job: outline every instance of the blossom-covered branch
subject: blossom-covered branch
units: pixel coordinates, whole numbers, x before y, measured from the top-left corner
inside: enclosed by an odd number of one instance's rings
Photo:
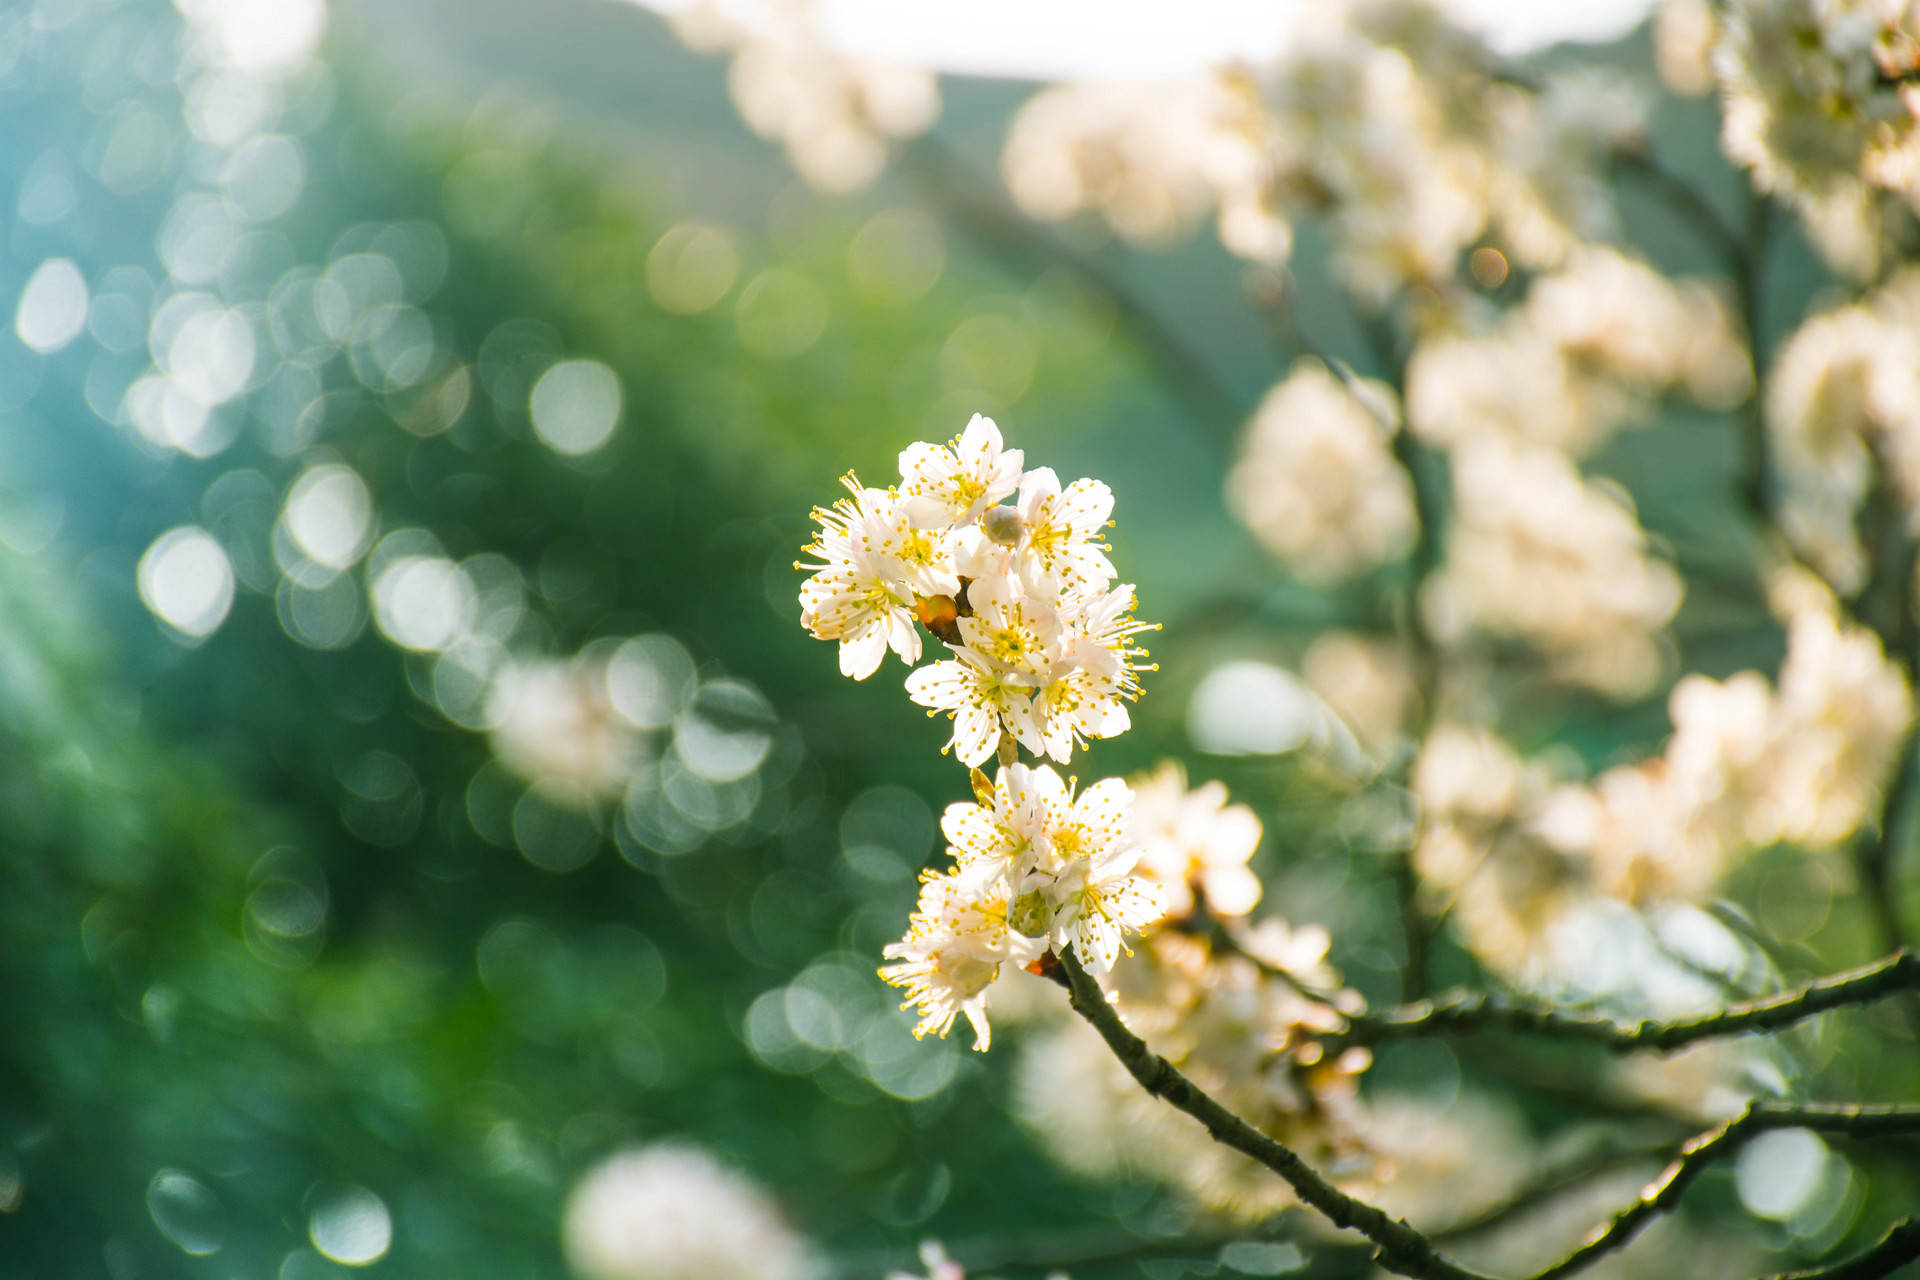
[[[1140,1086],[1201,1123],[1213,1138],[1252,1157],[1285,1179],[1301,1199],[1337,1226],[1358,1231],[1377,1246],[1382,1267],[1421,1280],[1487,1280],[1484,1276],[1442,1256],[1427,1236],[1363,1200],[1346,1194],[1284,1145],[1258,1131],[1206,1094],[1126,1027],[1097,984],[1068,953],[1058,957],[1074,1010],[1090,1023]],[[1712,1162],[1730,1154],[1761,1132],[1798,1127],[1859,1138],[1920,1133],[1920,1106],[1753,1103],[1736,1117],[1686,1143],[1677,1159],[1636,1200],[1586,1243],[1529,1280],[1561,1280],[1625,1245],[1651,1218],[1672,1210],[1693,1180]]]
[[[1920,955],[1904,949],[1878,962],[1809,982],[1788,992],[1736,1004],[1694,1017],[1665,1021],[1647,1019],[1634,1022],[1566,1010],[1497,993],[1458,990],[1381,1013],[1351,1015],[1349,1028],[1334,1039],[1340,1044],[1370,1044],[1429,1035],[1495,1030],[1583,1040],[1620,1051],[1645,1050],[1668,1052],[1706,1039],[1776,1030],[1834,1008],[1873,1002],[1901,991],[1920,989]]]
[[[1203,1091],[1126,1027],[1094,979],[1066,952],[1059,957],[1073,1009],[1091,1024],[1129,1073],[1149,1093],[1164,1100],[1201,1123],[1215,1140],[1242,1152],[1279,1174],[1305,1202],[1337,1226],[1358,1231],[1379,1247],[1382,1265],[1395,1272],[1422,1280],[1489,1280],[1443,1257],[1428,1238],[1403,1221],[1392,1218],[1377,1207],[1344,1193],[1288,1147],[1255,1129]]]

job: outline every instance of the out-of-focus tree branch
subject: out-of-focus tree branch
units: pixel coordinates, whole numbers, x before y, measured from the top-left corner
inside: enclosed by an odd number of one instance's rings
[[[1827,1104],[1781,1104],[1755,1101],[1738,1116],[1690,1140],[1663,1173],[1633,1202],[1586,1242],[1558,1262],[1537,1273],[1531,1280],[1555,1280],[1582,1270],[1628,1243],[1652,1218],[1675,1209],[1688,1186],[1712,1163],[1735,1152],[1746,1142],[1765,1131],[1787,1128],[1802,1128],[1860,1138],[1920,1133],[1920,1106],[1878,1106]]]
[[[1686,1019],[1630,1022],[1555,1008],[1503,994],[1460,990],[1380,1013],[1351,1015],[1350,1028],[1337,1039],[1335,1049],[1352,1044],[1368,1045],[1412,1037],[1494,1030],[1582,1040],[1618,1051],[1647,1050],[1669,1052],[1703,1040],[1779,1029],[1834,1008],[1873,1002],[1902,991],[1920,990],[1920,955],[1906,949],[1873,964],[1806,983],[1793,990]]]
[[[979,245],[1029,276],[1051,268],[1065,270],[1082,287],[1112,309],[1116,321],[1132,343],[1188,403],[1196,421],[1214,443],[1225,450],[1237,438],[1246,408],[1206,361],[1163,323],[1153,310],[1086,255],[1074,252],[1030,219],[1000,200],[981,194],[995,190],[993,182],[972,172],[964,159],[934,135],[926,133],[901,150],[897,170]]]
[[[1059,972],[1074,1008],[1100,1035],[1123,1066],[1145,1090],[1201,1123],[1212,1138],[1260,1162],[1283,1178],[1303,1201],[1338,1227],[1358,1231],[1376,1246],[1378,1263],[1389,1271],[1421,1280],[1486,1280],[1479,1274],[1443,1256],[1429,1237],[1371,1204],[1344,1193],[1289,1148],[1259,1131],[1207,1094],[1127,1028],[1099,986],[1068,951],[1059,956]],[[1920,1133],[1920,1105],[1796,1104],[1755,1101],[1739,1115],[1688,1141],[1662,1174],[1640,1196],[1576,1249],[1529,1280],[1561,1280],[1625,1246],[1651,1219],[1675,1208],[1691,1183],[1712,1163],[1733,1153],[1756,1135],[1773,1129],[1802,1128],[1861,1139]],[[1910,967],[1915,958],[1905,953],[1887,963]]]
[[[1876,1244],[1861,1253],[1833,1265],[1777,1274],[1765,1280],[1875,1280],[1920,1257],[1920,1219],[1906,1218],[1894,1224]]]

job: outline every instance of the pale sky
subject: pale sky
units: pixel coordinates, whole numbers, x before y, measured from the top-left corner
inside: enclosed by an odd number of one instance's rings
[[[1230,60],[1259,60],[1279,50],[1302,0],[815,0],[821,31],[829,43],[849,53],[926,66],[948,73],[1040,79],[1176,77]],[[1465,25],[1485,34],[1496,49],[1514,54],[1564,41],[1608,41],[1626,33],[1642,20],[1655,0],[1583,0],[1573,3],[1538,0],[1440,0]],[[724,0],[728,9],[746,17],[768,0]],[[631,0],[662,12],[682,7],[690,0]]]

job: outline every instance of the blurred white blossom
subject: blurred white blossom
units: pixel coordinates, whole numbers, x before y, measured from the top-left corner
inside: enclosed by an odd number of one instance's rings
[[[1542,650],[1562,678],[1612,694],[1628,695],[1646,688],[1661,672],[1660,632],[1679,606],[1683,584],[1670,565],[1651,554],[1645,534],[1624,497],[1584,479],[1563,455],[1547,450],[1518,448],[1494,441],[1476,441],[1453,454],[1454,512],[1444,565],[1427,585],[1423,606],[1435,635],[1452,644],[1473,631],[1525,640]]]
[[[1713,50],[1720,36],[1720,23],[1712,0],[1664,0],[1655,8],[1653,28],[1655,66],[1665,86],[1681,96],[1700,97],[1712,91],[1715,86]]]
[[[1138,873],[1162,887],[1169,916],[1177,918],[1192,912],[1197,890],[1209,912],[1219,917],[1243,917],[1253,910],[1263,894],[1260,880],[1247,865],[1261,840],[1261,823],[1246,805],[1228,804],[1226,787],[1215,780],[1189,789],[1184,766],[1167,760],[1149,774],[1134,778],[1129,840],[1139,851]]]
[[[1165,928],[1149,936],[1132,961],[1112,974],[1115,1004],[1128,1025],[1193,1081],[1255,1126],[1355,1186],[1373,1173],[1372,1162],[1353,1137],[1360,1123],[1359,1077],[1371,1060],[1365,1049],[1326,1059],[1318,1038],[1344,1025],[1341,1014],[1242,956],[1215,954],[1205,939]],[[1290,1188],[1263,1165],[1220,1144],[1168,1104],[1143,1092],[1093,1030],[1076,1020],[1027,1039],[1018,1066],[1021,1115],[1055,1158],[1068,1168],[1096,1177],[1124,1170],[1146,1174],[1180,1190],[1204,1208],[1244,1221],[1260,1220],[1297,1202]],[[1261,953],[1297,967],[1296,976],[1335,989],[1338,978],[1323,963],[1328,938],[1323,930],[1290,931],[1282,921],[1267,921]]]
[[[1307,685],[1341,717],[1364,746],[1377,755],[1387,753],[1405,734],[1418,694],[1411,657],[1403,643],[1342,630],[1328,630],[1317,636],[1302,658],[1300,672]]]
[[[1399,427],[1397,399],[1386,385],[1366,379],[1347,386],[1316,360],[1298,361],[1289,376],[1268,392],[1245,431],[1240,454],[1227,478],[1228,507],[1274,555],[1310,582],[1332,581],[1405,556],[1419,531],[1410,478],[1391,453],[1390,434]]]
[[[757,135],[782,144],[794,166],[808,183],[828,191],[847,191],[866,186],[884,165],[889,142],[925,132],[939,116],[940,102],[936,76],[927,69],[851,57],[832,48],[817,31],[814,0],[778,0],[749,9],[722,0],[698,0],[674,13],[674,27],[689,46],[704,51],[731,51],[728,89],[743,119]]]
[[[1920,203],[1920,125],[1912,76],[1920,67],[1920,35],[1907,5],[1896,0],[1737,0],[1727,6],[1715,58],[1723,106],[1722,146],[1733,160],[1749,170],[1756,187],[1798,205],[1816,242],[1836,265],[1866,277],[1876,271],[1882,250],[1879,192],[1889,192],[1913,206]]]
[[[586,1173],[568,1196],[562,1223],[562,1240],[569,1265],[582,1280],[802,1280],[812,1270],[805,1242],[784,1223],[774,1205],[759,1187],[692,1146],[661,1144],[616,1153]]]
[[[1672,282],[1650,267],[1612,248],[1586,247],[1572,253],[1561,270],[1536,278],[1524,303],[1483,329],[1436,333],[1418,344],[1407,369],[1408,416],[1413,430],[1431,443],[1454,446],[1492,435],[1585,455],[1621,428],[1649,418],[1653,397],[1676,392],[1713,408],[1727,409],[1747,398],[1753,377],[1744,342],[1723,299],[1699,282]]]
[[[1085,211],[1097,211],[1116,232],[1137,243],[1163,244],[1212,211],[1223,243],[1234,253],[1255,261],[1282,262],[1291,248],[1291,228],[1273,204],[1271,159],[1264,133],[1268,125],[1242,78],[1224,75],[1168,84],[1086,83],[1049,87],[1024,104],[1010,125],[1001,158],[1002,175],[1017,205],[1032,217],[1055,222]]]
[[[617,711],[608,694],[604,662],[549,660],[512,663],[496,675],[487,712],[492,750],[502,765],[556,800],[578,804],[621,795],[641,757],[641,736]]]
[[[1611,234],[1616,224],[1605,175],[1612,151],[1641,144],[1645,110],[1633,89],[1599,73],[1560,76],[1538,93],[1501,76],[1481,42],[1420,0],[1350,0],[1305,8],[1278,55],[1256,65],[1224,67],[1181,81],[1146,84],[1070,84],[1042,90],[1015,117],[1001,165],[1016,204],[1047,221],[1096,210],[1121,236],[1160,244],[1211,212],[1227,250],[1255,262],[1277,264],[1289,256],[1296,221],[1324,216],[1334,232],[1334,271],[1367,306],[1382,307],[1405,286],[1449,293],[1463,252],[1490,235],[1524,266],[1551,267],[1582,242]]]
[[[1908,512],[1909,527],[1920,527],[1920,360],[1920,271],[1907,270],[1859,302],[1812,316],[1787,340],[1776,360],[1765,404],[1772,459],[1780,479],[1780,518],[1784,531],[1842,592],[1860,586],[1867,568],[1853,521],[1872,484],[1876,458],[1882,462]]]

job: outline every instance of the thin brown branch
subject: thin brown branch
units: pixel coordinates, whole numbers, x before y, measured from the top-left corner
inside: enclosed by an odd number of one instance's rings
[[[1423,1036],[1494,1030],[1581,1040],[1615,1050],[1669,1052],[1703,1040],[1780,1029],[1831,1009],[1873,1002],[1902,991],[1920,990],[1920,955],[1904,949],[1872,964],[1815,980],[1787,992],[1727,1006],[1711,1013],[1677,1020],[1627,1022],[1604,1016],[1573,1012],[1493,993],[1460,990],[1381,1013],[1352,1016],[1349,1027],[1330,1048]]]
[[[1759,1133],[1782,1128],[1803,1128],[1855,1137],[1873,1137],[1920,1132],[1920,1106],[1869,1106],[1822,1104],[1792,1105],[1754,1101],[1742,1114],[1687,1142],[1680,1154],[1636,1201],[1559,1262],[1534,1275],[1533,1280],[1556,1280],[1581,1270],[1627,1244],[1650,1220],[1675,1208],[1687,1188],[1715,1161],[1730,1155]]]
[[[1059,956],[1074,1010],[1090,1023],[1142,1088],[1200,1122],[1214,1139],[1253,1158],[1284,1178],[1304,1203],[1317,1210],[1336,1226],[1358,1231],[1378,1248],[1382,1267],[1421,1280],[1487,1280],[1440,1255],[1430,1240],[1402,1220],[1393,1219],[1377,1207],[1343,1193],[1290,1149],[1255,1128],[1200,1089],[1126,1027],[1096,982],[1082,968],[1069,951]]]
[[[1258,1161],[1282,1177],[1306,1205],[1318,1211],[1337,1227],[1358,1231],[1376,1247],[1381,1267],[1420,1280],[1487,1280],[1443,1255],[1426,1235],[1368,1203],[1342,1192],[1289,1148],[1256,1129],[1207,1094],[1127,1028],[1100,988],[1069,952],[1059,955],[1059,969],[1074,1008],[1101,1036],[1120,1063],[1146,1091],[1200,1122],[1212,1138]],[[1561,1280],[1626,1245],[1652,1219],[1675,1208],[1690,1184],[1713,1162],[1732,1153],[1757,1134],[1774,1129],[1797,1127],[1858,1138],[1920,1133],[1920,1106],[1753,1103],[1739,1116],[1691,1139],[1657,1180],[1589,1240],[1531,1280]]]

